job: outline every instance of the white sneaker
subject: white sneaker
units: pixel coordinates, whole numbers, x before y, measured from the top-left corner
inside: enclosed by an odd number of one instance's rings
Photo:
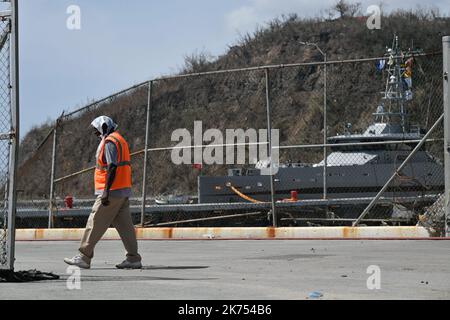
[[[116,268],[121,269],[142,269],[142,265],[141,261],[135,262],[131,262],[127,260],[125,260],[120,264],[116,265]]]
[[[72,258],[71,259],[67,258],[64,259],[64,262],[69,265],[78,266],[79,268],[86,269],[90,269],[90,264],[85,262],[82,258],[81,255],[77,255]]]

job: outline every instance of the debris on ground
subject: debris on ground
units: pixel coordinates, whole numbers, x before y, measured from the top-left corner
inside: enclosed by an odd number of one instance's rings
[[[0,270],[0,282],[9,282],[13,283],[41,281],[56,280],[60,279],[59,276],[52,273],[41,272],[36,270],[32,270],[15,272],[11,270]]]
[[[314,291],[314,292],[309,293],[308,298],[311,299],[318,299],[324,296],[323,295],[322,293],[318,291]]]
[[[443,193],[437,200],[434,204],[429,207],[424,214],[419,216],[419,220],[418,225],[426,228],[431,235],[435,237],[440,237],[445,236],[445,210],[444,208],[445,196]]]

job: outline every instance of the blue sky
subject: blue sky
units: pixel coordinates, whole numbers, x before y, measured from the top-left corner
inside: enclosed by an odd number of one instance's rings
[[[316,16],[333,4],[335,0],[312,1],[304,0],[131,0],[20,0],[20,27],[21,137],[34,126],[56,118],[64,110],[70,110],[134,84],[161,75],[176,72],[183,65],[184,55],[199,51],[207,51],[214,55],[224,54],[228,46],[233,44],[241,33],[254,30],[256,26],[284,13],[294,12],[302,16]],[[69,16],[66,11],[70,5],[78,5],[81,10],[81,30],[69,30],[65,25]],[[386,10],[398,8],[413,8],[425,2],[417,0],[384,1]],[[427,2],[427,6],[435,6],[448,15],[450,11],[450,0],[432,0]],[[376,4],[380,1],[362,0],[364,10],[371,4]]]

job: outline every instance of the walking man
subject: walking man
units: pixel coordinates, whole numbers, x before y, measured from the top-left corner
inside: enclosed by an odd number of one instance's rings
[[[95,186],[95,194],[97,198],[90,214],[81,242],[78,255],[70,259],[64,259],[65,263],[86,269],[90,268],[91,261],[94,256],[94,249],[96,245],[111,225],[117,229],[127,252],[126,260],[115,266],[120,269],[142,269],[141,257],[138,253],[137,240],[129,209],[129,198],[131,194],[131,171],[130,154],[127,142],[116,130],[117,126],[110,117],[102,116],[95,119],[91,124],[95,133],[101,140],[96,153]]]

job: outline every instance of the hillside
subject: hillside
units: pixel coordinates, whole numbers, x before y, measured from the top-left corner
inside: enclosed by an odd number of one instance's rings
[[[322,55],[313,48],[300,45],[300,41],[316,42],[328,55],[329,60],[353,59],[382,56],[396,33],[399,37],[403,48],[419,48],[426,52],[440,52],[442,36],[450,34],[450,19],[433,17],[423,12],[396,12],[382,18],[382,30],[367,30],[365,18],[347,17],[331,20],[322,19],[304,20],[294,15],[270,22],[268,26],[242,38],[223,55],[211,61],[203,54],[187,57],[184,73],[198,72],[274,64],[321,61]],[[259,71],[176,80],[161,81],[155,84],[151,117],[151,147],[167,147],[175,144],[170,140],[172,131],[178,128],[192,129],[194,120],[202,120],[204,128],[217,128],[223,130],[227,128],[266,128],[264,72]],[[323,68],[315,66],[271,71],[272,127],[280,129],[282,144],[322,143]],[[58,159],[56,176],[60,177],[94,165],[94,154],[98,142],[87,128],[94,117],[103,114],[109,115],[119,123],[120,130],[129,141],[131,150],[137,151],[144,147],[147,89],[143,88],[92,109],[66,122],[59,128]],[[328,90],[330,134],[342,133],[343,124],[352,122],[354,130],[361,130],[368,122],[378,103],[379,92],[383,89],[383,75],[376,73],[372,62],[329,67]],[[50,130],[50,125],[46,124],[29,132],[22,141],[20,152],[19,188],[23,197],[36,199],[45,198],[49,191],[51,138],[34,154],[35,150]],[[441,65],[440,56],[418,60],[423,73],[415,73],[416,92],[412,107],[412,120],[428,128],[439,115]],[[170,163],[170,152],[154,152],[150,157],[149,193],[153,195],[164,193],[195,193],[197,172],[189,166],[176,166]],[[92,196],[92,174],[85,174],[59,185],[56,191],[57,197],[72,194],[78,197]],[[310,151],[283,153],[281,159],[306,162],[320,160],[319,153]],[[139,156],[133,159],[134,195],[140,195],[143,157]],[[219,174],[225,172],[226,166],[213,166],[204,169],[203,174]],[[423,111],[428,104],[428,112]]]

